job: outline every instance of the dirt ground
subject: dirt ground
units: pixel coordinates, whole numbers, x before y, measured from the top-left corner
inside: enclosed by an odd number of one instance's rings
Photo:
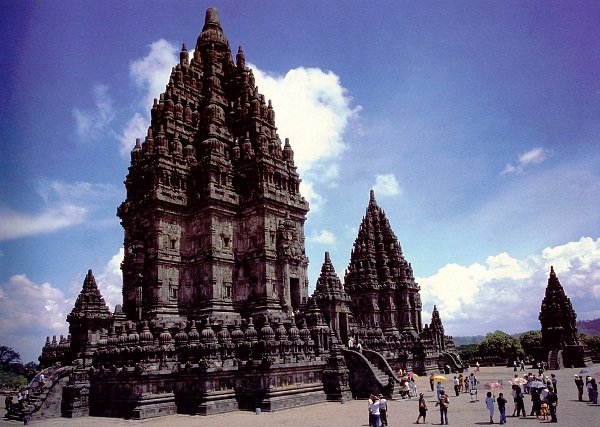
[[[198,416],[178,415],[142,420],[130,420],[90,417],[71,419],[64,418],[43,420],[29,423],[41,427],[83,426],[108,427],[112,426],[143,427],[161,427],[165,426],[190,427],[212,427],[235,426],[251,427],[278,426],[326,427],[347,426],[368,426],[367,402],[363,400],[353,400],[345,403],[325,403],[270,413],[264,412],[259,414],[238,411],[210,416]],[[506,384],[514,376],[513,368],[497,367],[485,367],[477,374],[480,384],[476,401],[469,393],[462,393],[456,398],[452,389],[452,375],[446,375],[447,380],[443,384],[450,397],[450,406],[448,411],[449,425],[462,426],[483,425],[489,423],[488,412],[485,406],[485,383],[501,380]],[[592,427],[600,427],[600,406],[578,401],[573,377],[580,369],[565,369],[551,372],[557,374],[559,403],[557,413],[558,423],[565,426]],[[395,399],[388,402],[389,426],[394,427],[414,425],[418,414],[417,399]],[[439,412],[435,406],[435,393],[430,390],[427,378],[417,378],[418,391],[424,393],[429,407],[427,424],[439,424]],[[537,427],[544,422],[533,417],[517,418],[512,416],[512,402],[510,396],[510,386],[494,393],[503,392],[508,398],[507,417],[507,426]],[[23,423],[1,419],[0,426],[18,425]],[[526,395],[525,402],[526,412],[530,414],[531,406],[530,397]],[[498,423],[498,414],[496,409],[493,420]]]

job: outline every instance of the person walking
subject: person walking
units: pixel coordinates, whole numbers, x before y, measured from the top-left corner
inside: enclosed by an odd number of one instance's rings
[[[595,378],[591,378],[590,382],[592,386],[592,398],[591,403],[593,404],[597,404],[598,402],[598,386]]]
[[[419,415],[415,423],[415,424],[419,424],[421,422],[419,422],[422,416],[424,425],[426,422],[427,410],[428,410],[425,399],[423,393],[419,393],[419,402],[418,406],[419,410]]]
[[[558,397],[556,393],[555,394],[552,386],[548,387],[548,393],[546,399],[551,418],[550,422],[552,423],[556,423],[557,422],[557,418],[556,413],[558,402]]]
[[[410,379],[410,388],[413,395],[413,396],[417,397],[418,396],[417,392],[418,394],[417,385],[414,377],[413,375]]]
[[[575,375],[575,383],[577,388],[578,394],[578,399],[579,401],[583,401],[583,393],[584,383],[583,379],[581,375]]]
[[[380,402],[378,397],[374,395],[371,395],[371,402],[369,405],[369,418],[370,424],[372,421],[372,427],[380,427]]]
[[[557,379],[555,375],[556,374],[551,374],[551,383],[555,393],[557,393]]]
[[[440,424],[445,425],[443,424],[448,425],[448,413],[449,401],[449,397],[445,392],[443,388],[439,399],[435,406],[439,406],[440,410]]]
[[[454,386],[455,396],[458,397],[460,393],[460,382],[457,376],[456,377],[455,375],[453,380]]]
[[[379,408],[381,425],[384,426],[388,426],[387,409],[388,409],[387,405],[387,401],[381,394],[378,395],[379,401]]]
[[[432,392],[434,391],[434,384],[435,380],[434,378],[434,374],[432,373],[429,378],[430,387]]]
[[[494,424],[493,418],[494,412],[494,399],[491,392],[487,392],[485,403],[487,408],[489,412],[489,422],[490,424]]]
[[[500,416],[499,424],[505,424],[506,422],[506,408],[507,400],[508,399],[504,398],[503,393],[499,393],[499,395],[497,399],[497,403]]]

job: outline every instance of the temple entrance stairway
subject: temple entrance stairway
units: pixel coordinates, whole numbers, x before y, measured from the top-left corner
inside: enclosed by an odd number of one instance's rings
[[[562,360],[562,350],[558,349],[551,349],[548,355],[548,361],[549,369],[552,370],[560,369],[563,367]]]
[[[64,416],[63,399],[63,389],[69,384],[70,378],[76,368],[72,366],[61,367],[57,365],[48,368],[40,372],[44,374],[45,379],[45,383],[43,387],[39,386],[38,382],[39,372],[34,378],[28,386],[29,394],[27,401],[22,410],[21,417],[25,418],[26,422],[36,420],[47,418],[54,418]]]
[[[380,353],[370,350],[364,350],[360,352],[353,350],[344,349],[342,350],[349,372],[349,382],[353,398],[357,399],[367,398],[372,394],[381,394],[388,398],[392,397],[396,384],[400,384],[400,379]]]

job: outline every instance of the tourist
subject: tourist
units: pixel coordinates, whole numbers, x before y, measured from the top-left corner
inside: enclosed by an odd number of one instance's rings
[[[597,404],[598,402],[598,386],[595,378],[591,378],[590,383],[592,386],[592,390],[591,403],[593,404]]]
[[[551,374],[551,383],[555,393],[557,393],[557,379],[555,375],[556,374]]]
[[[9,391],[5,398],[5,408],[7,412],[9,412],[11,408],[13,399]]]
[[[541,397],[540,396],[539,389],[535,388],[531,388],[531,394],[532,408],[530,414],[530,416],[536,415],[536,418],[539,417],[542,407]]]
[[[439,399],[436,403],[436,406],[439,406],[440,410],[440,424],[444,425],[442,424],[448,425],[448,414],[449,400],[449,396],[445,393],[443,389],[442,390],[442,394],[441,394]]]
[[[525,371],[525,363],[523,359],[521,359],[520,364],[520,369],[521,371]]]
[[[374,420],[374,416],[372,414],[371,409],[371,405],[374,401],[374,397],[376,397],[372,394],[371,394],[368,400],[368,421],[369,427],[373,427]]]
[[[458,377],[459,383],[459,390],[462,390],[463,388],[464,382],[464,378],[461,372]]]
[[[411,394],[410,390],[409,381],[405,381],[403,386],[402,395],[403,397],[411,399]]]
[[[378,397],[374,395],[371,395],[371,400],[370,398],[371,403],[369,404],[370,424],[373,427],[380,427],[380,402]]]
[[[420,422],[421,417],[423,417],[423,422],[425,425],[426,421],[426,417],[428,408],[427,407],[425,399],[423,393],[419,393],[419,415],[416,422],[414,423],[419,424]]]
[[[444,393],[444,389],[440,381],[437,382],[436,390],[436,394],[437,400],[439,400],[441,395]]]
[[[588,394],[588,401],[591,402],[592,402],[593,387],[591,383],[591,378],[592,377],[588,376],[586,378],[586,386]]]
[[[514,401],[514,406],[513,417],[518,416],[522,412],[524,417],[526,416],[524,406],[523,394],[520,387],[516,384],[513,384],[511,393]]]
[[[546,399],[551,418],[550,422],[555,423],[557,422],[556,412],[558,401],[558,397],[556,393],[554,393],[552,386],[548,387],[548,393]]]
[[[378,397],[380,404],[379,403],[379,408],[381,424],[382,426],[386,426],[388,425],[387,412],[387,399],[383,398],[382,394],[379,394]]]
[[[350,337],[348,341],[348,348],[352,350],[353,348],[354,350],[354,338],[352,337]]]
[[[575,375],[575,383],[577,388],[578,394],[578,399],[579,401],[583,401],[583,393],[584,383],[583,379],[581,375]]]
[[[417,385],[414,377],[413,375],[410,379],[410,386],[412,394],[412,395],[416,397],[417,395]]]
[[[454,381],[454,386],[455,396],[458,397],[460,392],[460,384],[459,380],[457,376],[454,376],[453,383]]]
[[[491,424],[495,423],[493,422],[494,408],[494,399],[491,392],[487,392],[485,403],[486,403],[486,406],[489,411],[489,423]]]
[[[358,343],[356,347],[356,350],[360,353],[362,354],[362,346],[361,341],[358,341]]]
[[[499,395],[497,399],[497,403],[500,416],[500,418],[499,423],[502,424],[506,423],[506,408],[507,400],[508,399],[504,398],[503,393],[499,393]]]
[[[40,394],[43,390],[43,388],[45,384],[45,378],[43,373],[40,373],[38,378],[38,382]]]
[[[432,393],[434,390],[434,384],[435,380],[434,378],[434,374],[432,373],[429,378],[429,381]]]
[[[514,360],[513,363],[513,371],[516,372],[517,372],[518,368],[518,365],[517,360]]]
[[[476,367],[475,372],[479,372],[480,370],[480,364],[477,360],[476,365]]]

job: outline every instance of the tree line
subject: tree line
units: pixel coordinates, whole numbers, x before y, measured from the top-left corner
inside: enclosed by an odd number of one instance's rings
[[[457,348],[462,359],[467,363],[471,361],[490,359],[491,360],[504,360],[512,362],[516,356],[526,360],[531,359],[536,353],[535,349],[541,347],[541,331],[537,330],[532,330],[522,333],[517,338],[499,330],[487,334],[478,344],[469,344],[460,346]],[[600,337],[583,334],[579,334],[579,338],[588,347],[592,354],[600,355]]]
[[[38,364],[31,362],[23,365],[20,354],[9,347],[5,346],[0,346],[0,386],[3,388],[9,388],[13,389],[17,388],[21,388],[27,385],[33,378],[39,368]]]

